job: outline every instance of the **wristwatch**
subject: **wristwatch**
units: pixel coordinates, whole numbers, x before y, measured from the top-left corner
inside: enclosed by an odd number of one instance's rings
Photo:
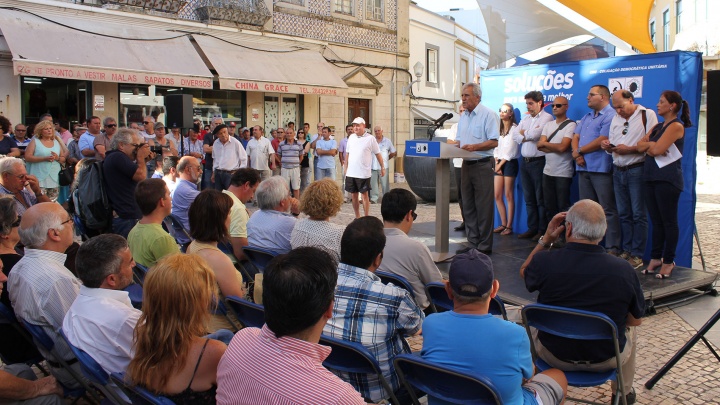
[[[538,241],[538,244],[544,247],[549,249],[553,247],[554,242],[548,244],[543,241],[544,235],[540,237]]]

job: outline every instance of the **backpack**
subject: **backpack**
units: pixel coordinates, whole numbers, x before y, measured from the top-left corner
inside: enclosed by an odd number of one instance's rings
[[[79,218],[85,228],[98,231],[105,231],[111,228],[113,216],[113,211],[106,193],[103,175],[102,161],[97,161],[77,174],[77,186],[72,195],[73,201],[75,208],[75,213]]]

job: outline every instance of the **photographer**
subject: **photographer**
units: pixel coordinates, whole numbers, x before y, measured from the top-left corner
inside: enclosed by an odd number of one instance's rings
[[[154,157],[154,153],[151,153],[150,147],[136,131],[128,128],[121,128],[114,137],[111,146],[112,150],[108,152],[103,163],[103,169],[106,191],[110,202],[114,210],[114,216],[112,226],[112,232],[127,238],[129,232],[142,215],[134,197],[136,187],[139,182],[147,177],[147,168],[146,163]]]
[[[155,155],[152,160],[147,162],[147,172],[146,174],[148,178],[152,177],[154,171],[156,171],[157,165],[161,167],[163,158],[167,156],[178,156],[178,150],[173,137],[167,135],[165,126],[160,121],[154,124],[154,139],[148,139],[148,142],[150,149]]]

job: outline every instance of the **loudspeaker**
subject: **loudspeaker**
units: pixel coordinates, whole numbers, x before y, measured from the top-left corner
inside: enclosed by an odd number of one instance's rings
[[[720,71],[707,71],[707,90],[706,115],[707,121],[706,140],[707,156],[720,156]]]
[[[193,98],[191,94],[174,94],[165,96],[166,118],[166,126],[170,128],[174,126],[187,129],[193,127],[193,106],[192,102]]]

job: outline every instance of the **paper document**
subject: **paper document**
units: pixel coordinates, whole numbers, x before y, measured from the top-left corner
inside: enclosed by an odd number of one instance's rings
[[[655,157],[656,162],[659,168],[662,168],[678,160],[682,157],[682,154],[673,142],[668,149],[665,155]]]

